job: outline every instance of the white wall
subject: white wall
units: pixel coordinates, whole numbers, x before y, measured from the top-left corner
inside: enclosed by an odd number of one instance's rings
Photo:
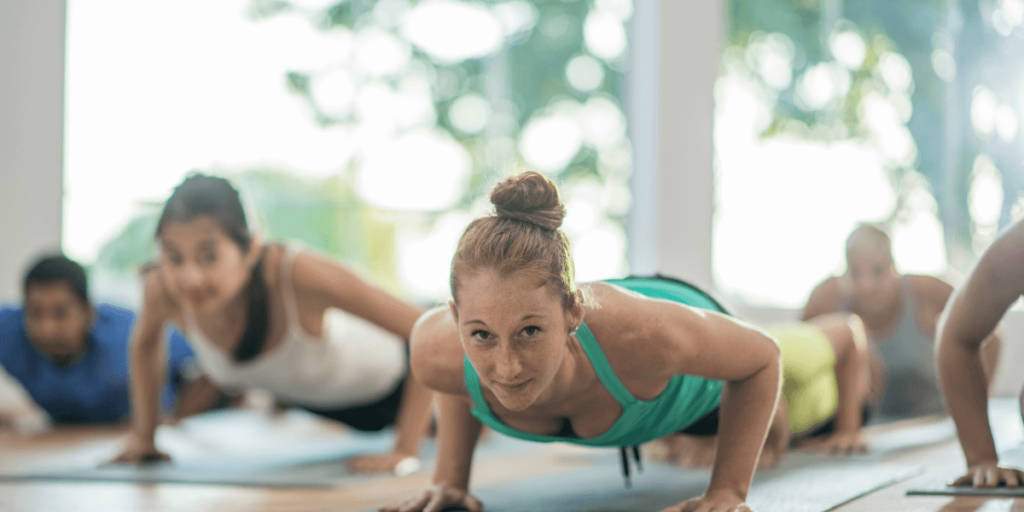
[[[718,75],[725,31],[726,12],[724,0],[644,0],[636,2],[632,29],[631,68],[625,84],[634,156],[633,194],[634,206],[629,223],[631,271],[636,274],[661,273],[685,279],[707,289],[712,290],[711,251],[713,201],[713,154],[712,131],[714,106],[713,89]]]
[[[65,44],[65,2],[61,0],[0,0],[0,131],[0,303],[17,301],[20,296],[20,281],[26,266],[38,253],[60,249],[62,200]]]

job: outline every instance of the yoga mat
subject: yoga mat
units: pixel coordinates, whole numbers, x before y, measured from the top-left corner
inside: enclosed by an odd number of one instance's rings
[[[976,488],[969,486],[958,486],[954,487],[939,483],[933,483],[928,486],[924,486],[908,490],[907,496],[941,495],[964,496],[981,496],[1004,497],[1024,497],[1024,488],[1020,488],[1012,489],[1004,487],[990,488]]]
[[[944,418],[934,422],[909,426],[873,433],[867,443],[869,450],[873,452],[886,453],[896,452],[949,440],[956,437],[956,428],[951,418]]]
[[[1014,399],[991,399],[989,406],[989,415],[996,444],[1000,454],[1000,464],[1006,467],[1011,467],[1024,470],[1024,433],[1024,425],[1021,420],[1020,403]],[[947,495],[1024,497],[1024,490],[1002,488],[980,489],[969,486],[949,486],[944,482],[933,481],[924,483],[907,491],[907,495]],[[961,465],[950,480],[965,473],[966,469]]]
[[[48,458],[29,468],[0,471],[0,481],[48,480],[119,481],[145,483],[175,483],[273,487],[331,488],[354,485],[390,477],[386,474],[369,475],[354,473],[347,469],[345,460],[353,456],[387,452],[393,446],[393,434],[388,431],[367,434],[325,430],[321,420],[305,412],[293,411],[280,418],[266,418],[250,411],[218,411],[185,421],[177,427],[160,426],[157,433],[157,446],[172,457],[172,461],[138,465],[106,464],[120,451],[125,439],[91,443]],[[538,449],[536,444],[499,437],[482,442],[479,451],[483,458]],[[425,443],[422,471],[432,471],[434,450],[433,443]]]
[[[556,510],[562,512],[583,512],[656,511],[699,496],[706,490],[710,477],[710,471],[689,470],[663,464],[649,465],[643,472],[633,475],[631,489],[625,489],[616,454],[604,454],[600,463],[587,468],[558,474],[520,480],[471,491],[483,502],[487,512],[522,512],[542,510]],[[793,456],[778,467],[757,473],[747,503],[757,512],[824,512],[878,489],[916,475],[922,470],[919,466],[900,466],[835,459],[831,461],[813,456]]]

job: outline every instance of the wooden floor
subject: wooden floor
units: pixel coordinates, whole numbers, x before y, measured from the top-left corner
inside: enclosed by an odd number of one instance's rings
[[[421,474],[399,479],[391,479],[354,488],[323,490],[259,489],[237,487],[165,484],[30,482],[0,484],[0,511],[94,511],[115,512],[158,511],[220,512],[363,511],[411,495],[429,484],[429,475]],[[962,497],[905,497],[905,490],[926,481],[946,480],[963,470],[963,459],[956,442],[952,440],[903,453],[887,460],[894,462],[924,465],[924,474],[861,498],[836,509],[842,512],[894,511],[991,512],[1024,511],[1024,499]],[[124,429],[96,428],[64,428],[50,434],[28,439],[0,433],[0,468],[24,467],[80,443],[114,439],[124,435]],[[473,483],[480,486],[570,469],[574,465],[557,446],[548,451],[506,457],[479,463],[474,471]]]

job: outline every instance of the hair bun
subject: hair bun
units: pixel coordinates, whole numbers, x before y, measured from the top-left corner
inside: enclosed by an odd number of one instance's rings
[[[556,230],[561,226],[566,210],[560,199],[557,187],[551,180],[536,172],[528,171],[509,178],[495,187],[490,196],[498,217],[515,219],[534,224],[549,230]]]

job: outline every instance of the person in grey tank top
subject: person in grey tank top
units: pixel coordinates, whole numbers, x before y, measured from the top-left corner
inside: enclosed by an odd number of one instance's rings
[[[854,313],[863,320],[874,353],[872,394],[877,412],[883,419],[943,413],[943,402],[939,393],[934,361],[934,343],[937,321],[954,288],[940,279],[925,275],[902,275],[895,269],[889,236],[879,227],[865,224],[855,228],[846,241],[847,270],[843,275],[828,278],[816,287],[803,310],[801,317],[805,321],[818,316],[838,312]],[[990,381],[998,355],[999,339],[993,335],[985,344],[984,354],[986,373]]]

